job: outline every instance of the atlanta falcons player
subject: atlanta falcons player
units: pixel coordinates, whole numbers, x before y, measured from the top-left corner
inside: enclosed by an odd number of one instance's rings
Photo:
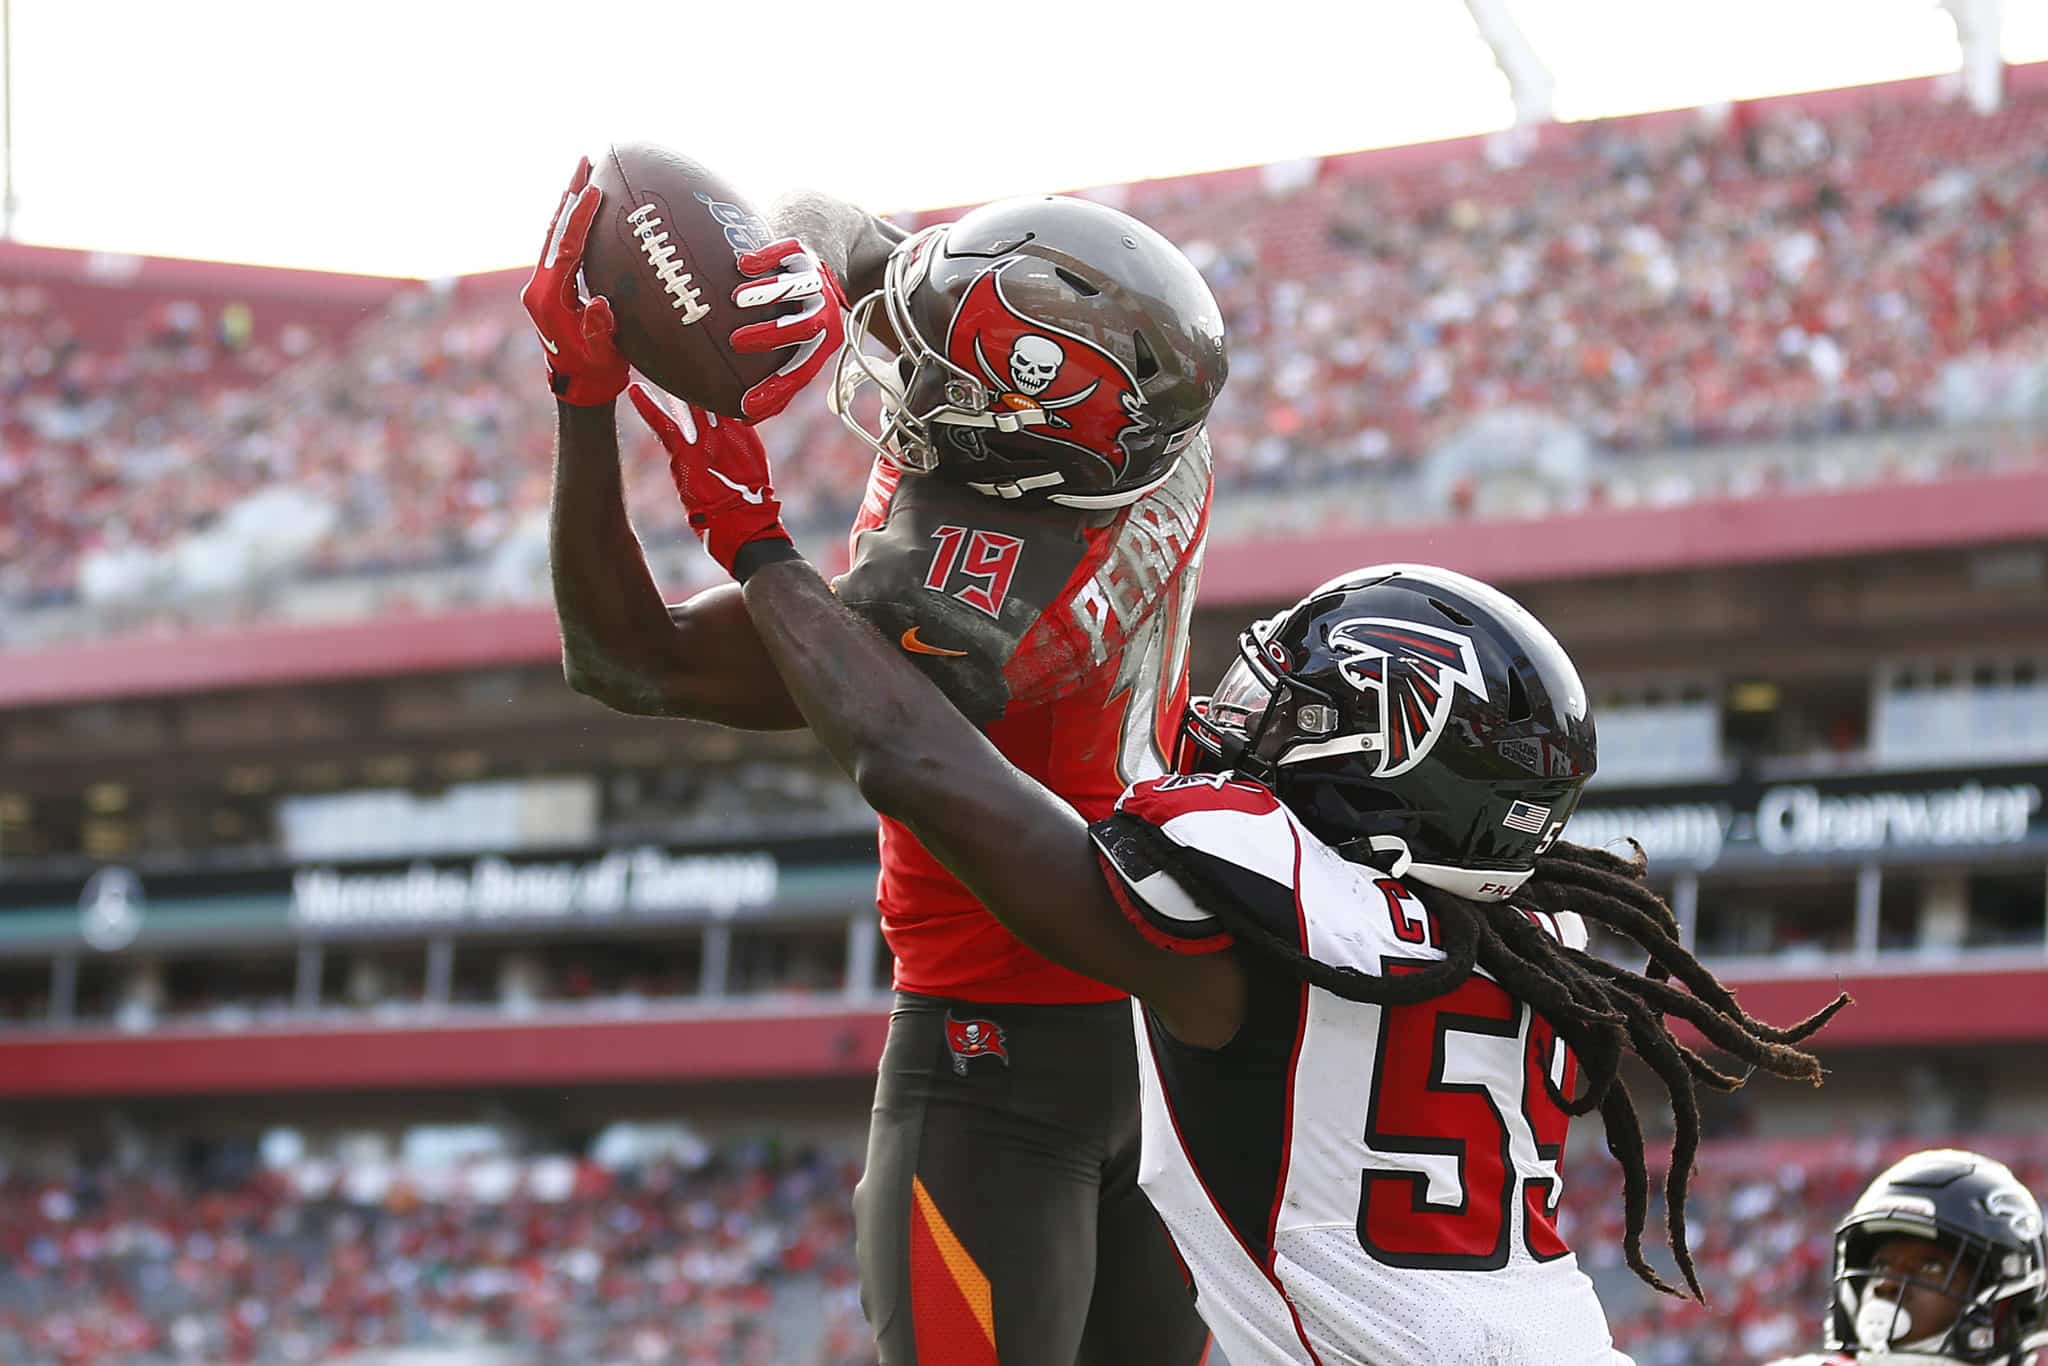
[[[1824,1353],[1779,1361],[1771,1366],[1843,1366],[1875,1360],[1898,1366],[1969,1364],[1977,1366],[2044,1366],[2048,1361],[2048,1250],[2039,1203],[2004,1164],[1975,1153],[1937,1148],[1908,1155],[1879,1175],[1858,1199],[1835,1233],[1833,1294],[1825,1322]]]
[[[1816,1060],[1793,1047],[1833,1010],[1786,1031],[1753,1022],[1677,942],[1675,917],[1640,886],[1640,866],[1555,842],[1595,764],[1594,735],[1584,690],[1566,654],[1533,618],[1497,590],[1444,570],[1388,565],[1344,576],[1240,637],[1240,657],[1211,697],[1189,708],[1176,773],[1136,783],[1094,823],[1008,762],[802,561],[787,553],[743,572],[743,601],[804,717],[878,810],[902,822],[1016,934],[1055,960],[1134,993],[1144,1097],[1143,1183],[1193,1273],[1201,1312],[1234,1361],[1304,1363],[1618,1363],[1599,1303],[1555,1225],[1568,1115],[1599,1106],[1626,1177],[1627,1258],[1644,1277],[1642,1133],[1616,1067],[1631,1046],[1670,1086],[1680,1122],[1672,1167],[1686,1172],[1698,1134],[1691,1083],[1740,1084],[1673,1040],[1662,1016],[1676,1012],[1767,1071],[1818,1078]],[[683,495],[708,546],[749,532],[732,486],[765,487],[768,457],[751,429],[692,411],[683,425]],[[1641,976],[1585,954],[1587,917],[1636,937],[1656,966]],[[1683,1184],[1680,1176],[1668,1208],[1683,1269]]]
[[[1204,420],[1227,372],[1220,311],[1197,271],[1168,241],[1130,217],[1085,201],[1042,196],[1001,202],[911,237],[846,205],[808,195],[774,212],[786,239],[744,261],[752,298],[774,306],[833,295],[835,271],[858,296],[855,328],[894,347],[892,359],[839,345],[841,310],[807,306],[768,329],[742,328],[733,344],[790,346],[793,360],[744,405],[755,419],[772,413],[838,352],[838,407],[878,452],[838,598],[884,631],[892,663],[913,664],[1015,764],[1088,816],[1107,816],[1127,782],[1161,771],[1185,697],[1185,639],[1206,531],[1211,480]],[[1047,960],[1009,935],[904,825],[883,819],[878,900],[898,986],[856,1206],[863,1301],[886,1364],[1197,1362],[1207,1338],[1170,1244],[1138,1186],[1138,1076],[1123,992]],[[612,405],[628,381],[601,301],[579,296],[575,271],[597,200],[578,175],[526,294],[561,402],[552,551],[556,601],[571,683],[621,710],[769,729],[804,723],[731,587],[665,607],[625,516]],[[793,554],[764,466],[752,483],[709,480],[693,462],[692,434],[747,432],[743,424],[678,423],[639,385],[632,401],[664,442],[690,514],[713,554],[739,579]],[[880,425],[854,422],[860,389],[881,389]]]

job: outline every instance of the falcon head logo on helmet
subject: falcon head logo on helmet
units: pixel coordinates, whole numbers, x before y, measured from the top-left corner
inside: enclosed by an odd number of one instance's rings
[[[1499,590],[1451,571],[1423,564],[1370,565],[1324,584],[1290,609],[1243,632],[1237,656],[1207,698],[1190,699],[1173,762],[1178,772],[1229,772],[1267,787],[1315,834],[1344,856],[1476,901],[1501,901],[1513,895],[1569,821],[1596,763],[1596,738],[1585,688],[1567,654],[1541,623]]]
[[[1330,633],[1330,644],[1343,680],[1377,702],[1379,720],[1377,777],[1391,777],[1410,770],[1428,754],[1450,719],[1454,692],[1462,688],[1480,702],[1487,701],[1486,685],[1470,637],[1417,622],[1387,618],[1357,618],[1339,623]]]

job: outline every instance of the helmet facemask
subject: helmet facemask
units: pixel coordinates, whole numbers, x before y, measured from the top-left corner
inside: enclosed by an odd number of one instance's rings
[[[1373,751],[1376,737],[1357,733],[1337,734],[1344,714],[1335,696],[1281,672],[1287,652],[1273,640],[1282,618],[1257,621],[1239,637],[1239,658],[1230,665],[1212,694],[1190,698],[1173,764],[1178,772],[1232,771],[1270,789],[1313,829],[1327,833],[1371,824],[1370,817],[1360,821],[1360,807],[1345,812],[1342,788],[1354,785],[1347,774],[1329,772],[1323,761]],[[1410,852],[1400,838],[1363,831],[1330,842],[1339,854],[1356,861],[1384,864],[1391,876],[1402,876],[1413,862]],[[1293,783],[1290,765],[1311,764],[1318,770],[1314,783]],[[1366,808],[1373,802],[1369,790],[1360,792]]]
[[[1215,692],[1190,702],[1174,764],[1182,772],[1231,770],[1270,789],[1310,831],[1346,858],[1477,901],[1506,901],[1521,886],[1575,809],[1594,764],[1593,732],[1576,671],[1542,626],[1497,591],[1445,571],[1422,566],[1387,566],[1335,581],[1280,616],[1252,624]]]
[[[990,497],[1039,501],[1087,510],[1127,507],[1165,484],[1203,433],[1207,412],[1225,373],[1220,315],[1199,275],[1171,244],[1122,214],[1080,201],[1036,197],[989,206],[955,223],[929,227],[898,244],[883,267],[881,287],[857,302],[828,397],[833,410],[878,456],[911,473],[944,475]],[[879,418],[856,408],[870,385],[879,396]],[[876,335],[896,342],[896,354],[869,349]]]
[[[882,287],[854,303],[829,399],[832,408],[853,432],[882,457],[912,473],[932,473],[938,466],[939,427],[1013,433],[1046,423],[1047,415],[1043,409],[1009,410],[994,408],[984,381],[956,365],[925,337],[912,315],[910,296],[926,276],[930,253],[940,247],[947,224],[926,229],[898,245],[886,262]],[[902,349],[894,357],[879,355],[866,349],[876,309],[881,308]],[[882,399],[879,425],[871,430],[853,410],[858,393],[872,384]]]
[[[1835,1231],[1833,1281],[1825,1335],[1827,1347],[1884,1360],[1953,1362],[2011,1366],[2048,1347],[2048,1248],[2040,1205],[2004,1164],[1967,1150],[1933,1149],[1907,1155],[1874,1179]]]
[[[1930,1354],[1962,1361],[1995,1360],[1997,1301],[2016,1292],[2000,1273],[1998,1252],[1984,1242],[1932,1225],[1879,1219],[1847,1229],[1840,1239],[1834,1293],[1839,1314],[1852,1333],[1845,1344],[1864,1352]],[[1950,1256],[1947,1274],[1939,1280],[1874,1266],[1875,1254],[1888,1240],[1903,1235],[1938,1245]],[[1908,1303],[1914,1290],[1928,1292],[1955,1306],[1952,1316],[1939,1323],[1917,1323]]]
[[[1260,749],[1281,677],[1266,659],[1265,651],[1277,624],[1278,618],[1254,622],[1238,639],[1239,658],[1228,667],[1213,693],[1190,698],[1173,761],[1177,772],[1237,771],[1269,787],[1273,786],[1273,757]]]

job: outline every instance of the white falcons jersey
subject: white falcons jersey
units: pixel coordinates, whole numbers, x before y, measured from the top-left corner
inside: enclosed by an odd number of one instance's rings
[[[1229,1046],[1213,1051],[1182,1046],[1142,1007],[1136,1008],[1144,1122],[1140,1179],[1195,1278],[1198,1308],[1233,1362],[1340,1366],[1628,1366],[1613,1346],[1599,1300],[1554,1225],[1574,1063],[1545,1022],[1482,974],[1425,1003],[1387,1008],[1345,1000],[1247,952],[1246,1020]],[[1090,827],[1119,905],[1149,940],[1180,952],[1218,951],[1234,939],[1203,907],[1227,900],[1285,943],[1324,963],[1379,977],[1415,972],[1443,959],[1432,917],[1401,882],[1345,860],[1303,828],[1266,788],[1217,776],[1168,776],[1129,788],[1113,816]],[[1586,931],[1577,916],[1525,915],[1566,944],[1583,948]]]

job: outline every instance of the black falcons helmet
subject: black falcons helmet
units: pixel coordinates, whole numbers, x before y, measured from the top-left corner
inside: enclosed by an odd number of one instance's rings
[[[1170,241],[1130,216],[1091,201],[1050,195],[1006,199],[915,234],[898,245],[886,265],[883,288],[856,303],[832,396],[842,419],[883,456],[911,472],[942,474],[992,496],[1039,499],[1081,508],[1119,507],[1134,501],[1164,481],[1189,443],[1196,439],[1228,372],[1219,306],[1198,271]],[[878,306],[902,347],[893,360],[869,353],[861,346]],[[879,426],[871,430],[853,414],[853,397],[870,382],[883,394]]]
[[[1572,662],[1546,628],[1511,598],[1486,584],[1437,567],[1392,564],[1365,568],[1326,583],[1290,610],[1241,634],[1240,653],[1212,695],[1189,704],[1175,767],[1185,773],[1228,769],[1266,785],[1318,836],[1352,858],[1476,900],[1504,900],[1521,884],[1572,813],[1596,764],[1595,732],[1584,688]]]
[[[1944,1361],[2022,1366],[2048,1347],[2048,1291],[2043,1288],[2048,1256],[2040,1204],[2004,1164],[1965,1150],[1933,1149],[1909,1155],[1876,1177],[1835,1231],[1833,1296],[1826,1323],[1826,1346],[1883,1361]],[[1903,1235],[1936,1242],[1954,1258],[1944,1283],[1878,1272],[1873,1256],[1888,1239]],[[1937,1328],[1914,1324],[1900,1305],[1907,1282],[1951,1296],[1962,1306],[1953,1323]]]

